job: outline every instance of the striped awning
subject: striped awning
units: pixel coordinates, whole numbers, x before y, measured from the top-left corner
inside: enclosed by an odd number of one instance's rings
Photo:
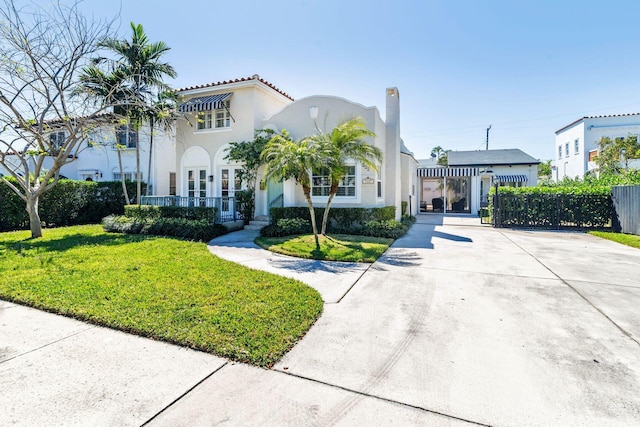
[[[493,180],[503,183],[524,182],[528,182],[528,177],[525,175],[495,175]]]
[[[417,172],[419,177],[455,177],[478,176],[478,168],[466,168],[462,167],[458,168],[452,167],[446,167],[434,168],[425,167],[421,168],[418,168]]]
[[[223,108],[223,102],[227,100],[232,94],[232,93],[227,93],[212,95],[209,96],[192,98],[185,102],[180,104],[177,111],[184,113],[193,112],[208,111]]]

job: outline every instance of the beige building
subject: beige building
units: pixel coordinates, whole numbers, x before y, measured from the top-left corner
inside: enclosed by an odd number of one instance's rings
[[[396,217],[401,217],[403,201],[414,215],[419,210],[416,202],[417,176],[417,163],[400,138],[399,91],[395,88],[388,88],[386,94],[386,116],[384,122],[377,108],[364,106],[339,97],[327,96],[312,96],[296,101],[284,92],[256,75],[252,77],[181,89],[178,94],[182,97],[180,110],[187,117],[177,125],[176,144],[177,194],[184,197],[217,198],[233,197],[235,191],[242,189],[242,183],[237,179],[236,172],[241,166],[225,159],[230,141],[252,141],[256,129],[288,130],[295,139],[322,131],[329,132],[343,120],[362,116],[368,128],[377,134],[369,142],[382,150],[384,158],[379,172],[372,171],[355,162],[350,165],[349,172],[333,202],[334,207],[371,207],[396,206]],[[285,206],[306,206],[302,191],[292,180],[281,183],[271,183],[256,189],[256,216],[268,215],[269,207],[276,203]],[[312,189],[313,201],[319,205],[326,203],[328,191],[320,174],[313,176]],[[261,169],[257,180],[263,180],[265,170]]]

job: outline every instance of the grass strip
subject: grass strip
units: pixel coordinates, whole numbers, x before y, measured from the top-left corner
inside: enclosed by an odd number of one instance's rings
[[[46,230],[42,239],[31,240],[27,231],[0,233],[0,298],[125,331],[182,345],[239,361],[265,367],[273,365],[301,338],[321,314],[323,303],[318,292],[300,282],[268,273],[249,269],[213,256],[204,244],[159,237],[105,233],[100,226],[77,226]]]
[[[319,236],[320,250],[316,249],[313,233],[306,235],[301,235],[278,237],[265,237],[261,236],[255,239],[255,243],[265,249],[281,254],[310,259],[355,262],[363,262],[372,263],[383,254],[394,240],[389,238],[384,238],[338,234],[334,235]]]
[[[640,248],[640,236],[629,234],[618,233],[614,232],[594,231],[589,231],[589,234],[605,239],[609,240],[626,245],[632,247],[636,248]]]

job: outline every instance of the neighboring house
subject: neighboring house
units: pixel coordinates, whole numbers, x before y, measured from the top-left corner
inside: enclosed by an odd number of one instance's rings
[[[294,139],[314,134],[319,131],[329,132],[343,120],[362,116],[368,128],[377,134],[369,142],[383,150],[383,163],[379,173],[367,170],[359,164],[352,165],[342,187],[334,199],[332,207],[369,207],[396,206],[396,217],[400,217],[403,200],[416,214],[417,163],[400,139],[399,118],[399,94],[396,88],[387,89],[386,122],[382,120],[376,107],[366,107],[341,98],[329,96],[312,96],[297,101],[259,76],[255,75],[251,77],[180,89],[178,93],[182,98],[179,110],[187,116],[177,124],[176,160],[178,173],[178,194],[187,197],[232,197],[242,186],[235,173],[241,166],[225,159],[230,141],[253,141],[255,129],[288,130]],[[301,188],[292,181],[281,183],[267,182],[256,188],[256,216],[268,215],[269,207],[275,204],[283,206],[306,206]],[[312,186],[313,201],[320,207],[326,202],[328,189],[322,176],[314,174]],[[258,172],[258,181],[264,182],[264,167]]]
[[[124,147],[121,152],[123,171],[126,180],[135,181],[136,159],[136,145],[140,143],[140,165],[142,181],[151,184],[151,194],[175,194],[175,153],[173,132],[167,135],[162,130],[156,129],[154,133],[151,173],[148,177],[149,148],[151,132],[149,126],[143,126],[136,133],[130,125],[115,125],[113,126],[104,126],[91,132],[88,141],[82,143],[75,160],[61,168],[60,175],[69,179],[89,181],[113,181],[121,179],[121,172],[118,160],[118,154],[115,146],[116,142]],[[65,135],[63,130],[51,132],[50,139],[53,146],[62,145],[65,139]],[[51,168],[53,158],[47,157],[44,163],[44,169]],[[0,174],[9,175],[8,171],[4,170],[0,166]],[[29,170],[33,170],[33,158]],[[13,155],[16,161],[18,156]]]
[[[586,173],[597,169],[595,158],[598,154],[599,142],[602,137],[608,137],[612,139],[626,137],[631,134],[636,135],[640,133],[640,113],[583,117],[563,127],[556,132],[552,179],[559,182],[566,177],[571,178],[583,178]]]
[[[420,189],[421,211],[458,212],[476,214],[488,201],[488,194],[491,187],[496,184],[503,186],[537,186],[537,165],[541,162],[518,149],[500,149],[498,150],[468,151],[449,151],[447,167],[437,165],[434,159],[419,160],[420,165],[418,172],[421,182]]]

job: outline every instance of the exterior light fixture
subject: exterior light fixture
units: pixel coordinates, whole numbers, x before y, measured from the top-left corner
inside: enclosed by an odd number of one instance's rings
[[[209,175],[208,178],[208,182],[212,182],[214,181],[214,177],[213,175]]]

